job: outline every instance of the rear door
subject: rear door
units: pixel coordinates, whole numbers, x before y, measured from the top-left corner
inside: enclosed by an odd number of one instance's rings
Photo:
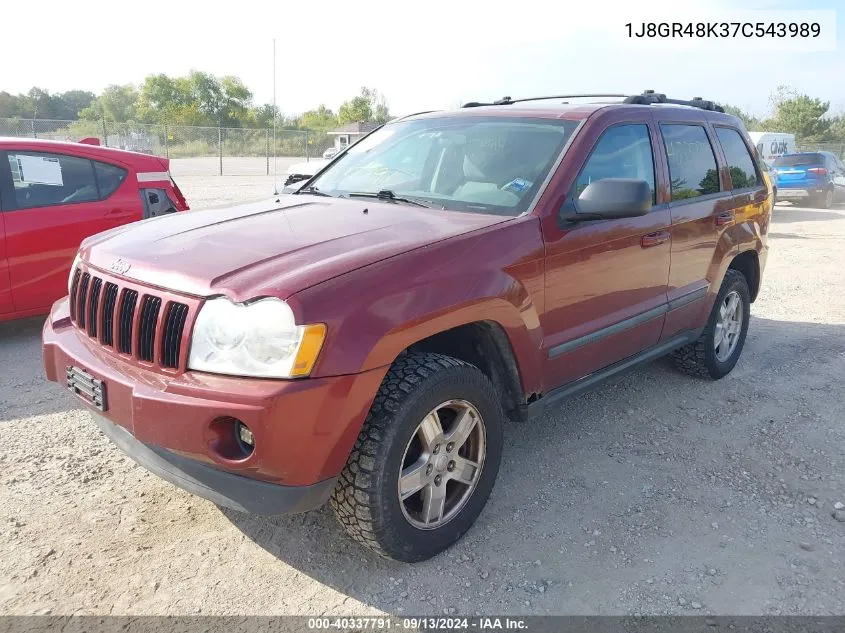
[[[672,245],[668,290],[669,309],[661,339],[665,340],[680,332],[700,326],[708,294],[717,292],[719,288],[711,288],[711,283],[719,273],[719,266],[726,254],[720,250],[720,235],[734,219],[734,202],[730,188],[722,179],[712,131],[706,121],[693,118],[689,120],[665,121],[660,124],[661,149],[667,170],[665,174],[669,183]]]
[[[45,310],[56,300],[67,294],[67,279],[72,261],[81,241],[86,237],[141,218],[142,206],[133,177],[126,166],[90,160],[83,157],[51,152],[38,152],[11,148],[0,154],[0,159],[11,173],[12,187],[9,208],[4,212],[8,271],[15,310],[19,312]]]

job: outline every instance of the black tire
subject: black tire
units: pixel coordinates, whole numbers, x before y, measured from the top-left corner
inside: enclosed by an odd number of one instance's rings
[[[340,522],[351,537],[383,556],[405,562],[422,561],[442,552],[458,540],[473,524],[485,505],[494,484],[499,467],[503,443],[504,414],[492,383],[476,366],[448,356],[430,353],[409,353],[397,359],[385,377],[330,500],[330,504]],[[406,519],[398,494],[398,478],[406,448],[424,417],[443,402],[459,399],[471,403],[481,415],[486,433],[486,453],[478,482],[463,506],[451,520],[434,529],[420,529]]]
[[[829,209],[833,206],[834,198],[834,192],[831,188],[823,194],[814,200],[813,205],[817,208],[825,209]]]
[[[742,352],[746,338],[750,317],[750,293],[746,277],[734,269],[729,269],[726,274],[703,333],[695,342],[678,349],[673,354],[674,363],[683,372],[697,377],[719,379],[730,373],[736,364]],[[738,340],[729,357],[722,361],[717,358],[714,339],[720,307],[728,294],[736,290],[742,302],[742,312],[743,318]]]

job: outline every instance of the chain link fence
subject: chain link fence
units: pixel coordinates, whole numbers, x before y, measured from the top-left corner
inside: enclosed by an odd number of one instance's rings
[[[322,132],[298,129],[277,129],[274,136],[272,128],[262,129],[185,126],[157,124],[121,123],[108,121],[25,119],[0,119],[0,137],[23,137],[76,142],[85,138],[98,138],[100,145],[168,157],[177,163],[180,173],[200,175],[270,175],[274,168],[274,156],[305,160],[320,158],[325,150],[334,145],[334,137]]]
[[[827,151],[836,155],[840,160],[845,159],[845,142],[826,142],[824,143],[796,143],[796,151],[801,152]]]

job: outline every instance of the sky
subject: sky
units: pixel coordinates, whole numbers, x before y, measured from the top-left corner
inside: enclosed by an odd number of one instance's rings
[[[439,0],[403,3],[399,0],[323,0],[315,2],[240,0],[236,3],[205,3],[150,0],[131,5],[95,0],[43,0],[37,4],[41,18],[33,20],[31,3],[4,3],[4,23],[17,25],[4,30],[0,90],[23,93],[34,85],[56,93],[75,88],[99,92],[109,84],[141,83],[146,74],[184,75],[193,69],[239,76],[253,92],[256,104],[273,101],[273,38],[276,42],[276,100],[281,112],[297,114],[323,103],[334,110],[366,85],[384,94],[394,115],[452,107],[465,101],[564,93],[603,92],[634,94],[650,88],[677,98],[701,97],[736,105],[758,116],[767,113],[770,94],[780,84],[831,102],[831,111],[845,113],[845,0],[742,1],[704,0],[687,9],[670,0],[601,0],[596,2]],[[796,8],[837,10],[838,23],[825,51],[784,50],[784,46],[816,46],[818,42],[779,43],[743,42],[732,45],[699,42],[697,50],[683,50],[678,42],[633,40],[625,37],[627,21],[727,19],[740,9],[760,21],[782,15],[771,11]]]

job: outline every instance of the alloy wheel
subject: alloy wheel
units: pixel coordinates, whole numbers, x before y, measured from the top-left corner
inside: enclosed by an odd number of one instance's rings
[[[742,299],[737,291],[732,291],[726,295],[719,308],[719,314],[715,325],[714,336],[714,348],[717,361],[726,362],[734,351],[739,340],[743,322],[743,310]]]
[[[483,420],[475,406],[465,400],[451,400],[438,405],[423,418],[406,446],[398,478],[398,494],[403,514],[410,524],[419,529],[429,530],[441,527],[457,515],[468,501],[478,484],[486,453],[486,432]]]

